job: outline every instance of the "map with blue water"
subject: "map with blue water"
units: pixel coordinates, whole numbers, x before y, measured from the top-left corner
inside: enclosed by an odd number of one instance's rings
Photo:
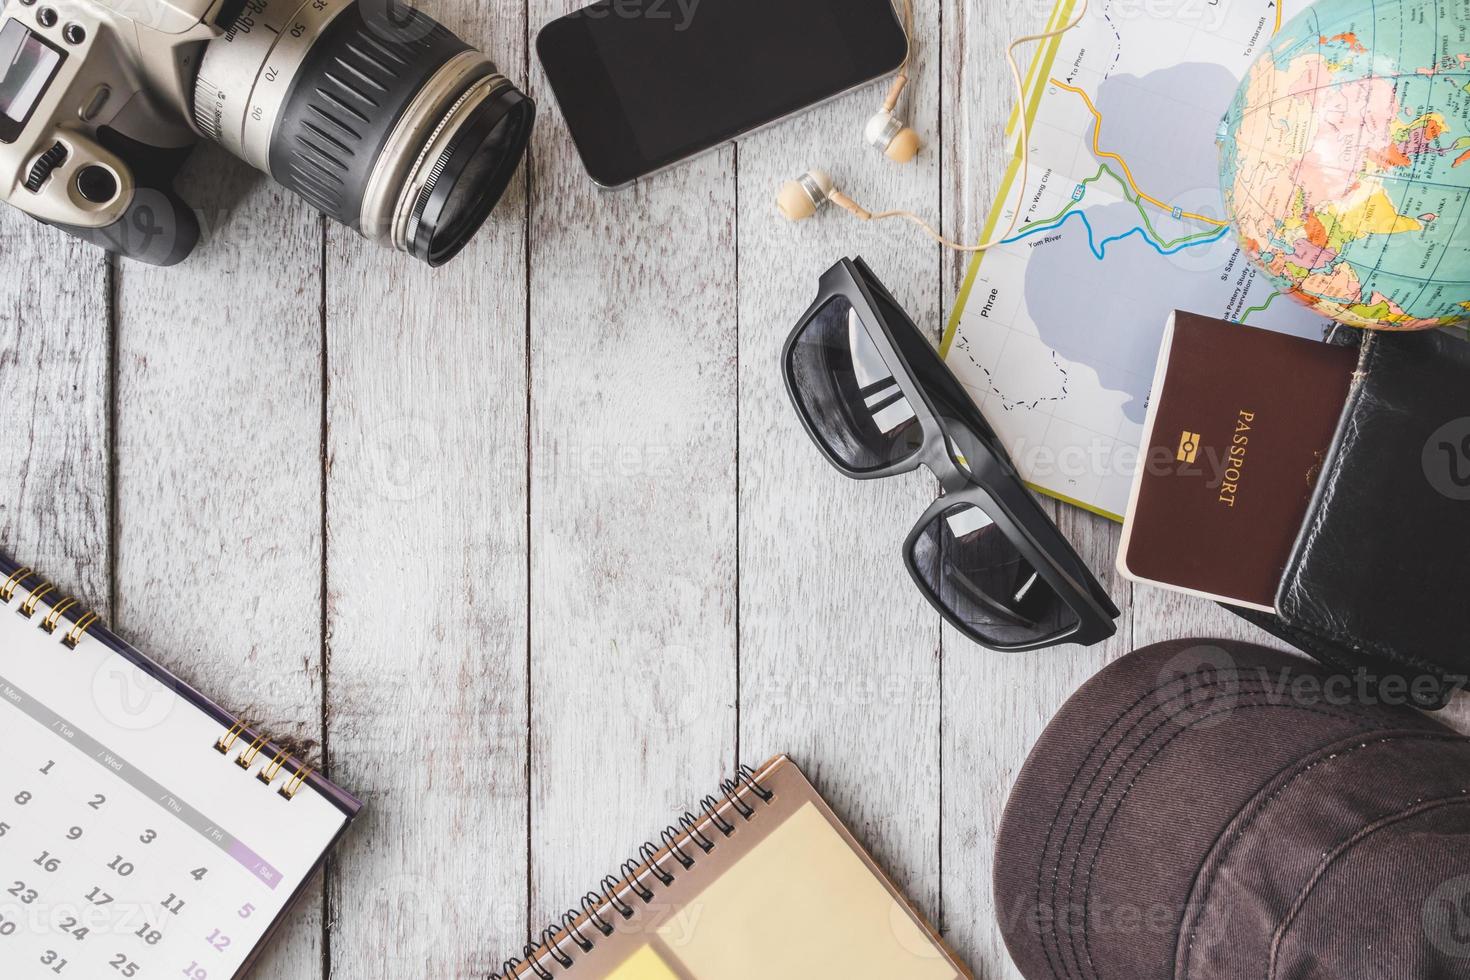
[[[1277,291],[1247,260],[1224,216],[1216,139],[1222,117],[1250,63],[1279,26],[1284,11],[1270,0],[1188,0],[1155,8],[1119,0],[1095,0],[1082,26],[1040,50],[1028,79],[1032,161],[1028,185],[1018,194],[1019,159],[1006,175],[986,236],[1021,208],[1016,230],[1004,245],[977,256],[944,341],[946,359],[1008,445],[1024,477],[1037,489],[1116,519],[1126,508],[1164,324],[1176,308],[1305,336],[1323,337],[1331,324]],[[1051,19],[1055,26],[1074,16],[1070,0],[1063,0]]]

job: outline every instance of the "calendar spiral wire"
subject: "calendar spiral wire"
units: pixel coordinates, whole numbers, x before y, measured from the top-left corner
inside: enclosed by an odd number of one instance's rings
[[[57,588],[53,583],[40,578],[31,567],[22,566],[7,576],[0,586],[0,604],[8,606],[21,594],[25,593],[16,610],[23,618],[32,619],[44,601],[50,608],[37,625],[42,631],[53,636],[66,618],[70,620],[70,627],[63,635],[61,641],[66,648],[75,650],[88,630],[101,620],[94,611],[75,612],[80,606],[80,600],[70,595],[55,595]]]
[[[70,625],[59,641],[66,649],[75,650],[87,632],[102,620],[94,611],[77,612],[82,602],[71,595],[56,595],[57,587],[51,582],[43,579],[30,567],[22,565],[0,582],[0,605],[9,606],[20,597],[16,612],[27,619],[33,619],[43,602],[49,607],[37,625],[45,633],[53,636],[69,619]],[[237,720],[215,744],[216,751],[226,755],[243,735],[247,744],[235,761],[242,769],[251,770],[258,759],[265,762],[256,777],[268,786],[284,773],[288,776],[277,793],[290,801],[307,782],[314,771],[293,758],[286,750],[277,748],[268,737],[250,731],[246,723]]]
[[[569,945],[584,954],[593,951],[599,937],[611,937],[615,931],[614,921],[632,919],[638,910],[622,896],[626,893],[646,907],[657,897],[651,884],[666,888],[674,884],[679,873],[693,870],[701,856],[711,854],[721,841],[734,835],[739,827],[720,812],[731,809],[742,821],[749,821],[759,811],[744,798],[748,794],[766,805],[774,799],[774,793],[759,782],[754,768],[741,764],[733,777],[720,782],[718,795],[706,796],[692,812],[686,811],[655,840],[646,842],[619,869],[620,875],[604,876],[597,890],[589,891],[581,900],[579,908],[570,909],[523,948],[521,957],[507,960],[488,980],[556,980],[555,969],[568,970],[574,965],[575,951],[568,951]],[[665,866],[670,863],[678,865],[674,870]]]
[[[291,773],[277,792],[283,799],[292,800],[313,773],[312,769],[294,759],[288,750],[276,746],[268,736],[251,730],[247,722],[236,719],[229,729],[216,740],[213,748],[221,755],[228,756],[238,743],[242,747],[234,761],[239,768],[247,772],[253,771],[257,762],[263,763],[256,775],[257,780],[269,788],[282,773]]]

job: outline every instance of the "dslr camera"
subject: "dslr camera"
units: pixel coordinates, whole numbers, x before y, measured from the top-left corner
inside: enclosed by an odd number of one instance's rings
[[[173,265],[191,253],[200,235],[199,219],[172,187],[179,168],[200,136],[212,140],[364,236],[438,266],[452,258],[480,228],[505,190],[527,150],[536,107],[488,59],[431,18],[393,0],[11,0],[0,12],[0,198],[32,216],[109,250],[152,265]]]

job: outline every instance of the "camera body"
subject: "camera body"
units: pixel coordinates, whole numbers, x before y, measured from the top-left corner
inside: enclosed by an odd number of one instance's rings
[[[199,239],[198,218],[173,189],[175,175],[198,138],[210,138],[365,236],[438,265],[455,255],[481,225],[505,189],[529,141],[535,107],[482,55],[426,15],[379,0],[11,0],[0,14],[0,197],[34,217],[126,257],[167,266],[186,258]]]
[[[191,250],[200,232],[194,214],[172,191],[173,175],[198,138],[188,122],[195,76],[206,45],[225,33],[219,24],[226,0],[11,0],[0,19],[0,70],[8,70],[0,95],[0,187],[6,201],[37,218],[93,242],[156,264],[173,264]]]

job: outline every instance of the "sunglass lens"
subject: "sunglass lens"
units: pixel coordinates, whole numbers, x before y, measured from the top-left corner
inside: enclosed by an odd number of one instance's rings
[[[914,544],[909,559],[932,598],[987,645],[1002,647],[1019,646],[1059,637],[1077,627],[1079,619],[983,510],[970,504],[958,504],[940,513],[923,529]]]
[[[915,455],[922,446],[922,425],[856,309],[847,299],[839,297],[828,302],[804,325],[791,349],[789,365],[793,391],[803,413],[830,454],[850,471],[867,472],[893,466]]]

